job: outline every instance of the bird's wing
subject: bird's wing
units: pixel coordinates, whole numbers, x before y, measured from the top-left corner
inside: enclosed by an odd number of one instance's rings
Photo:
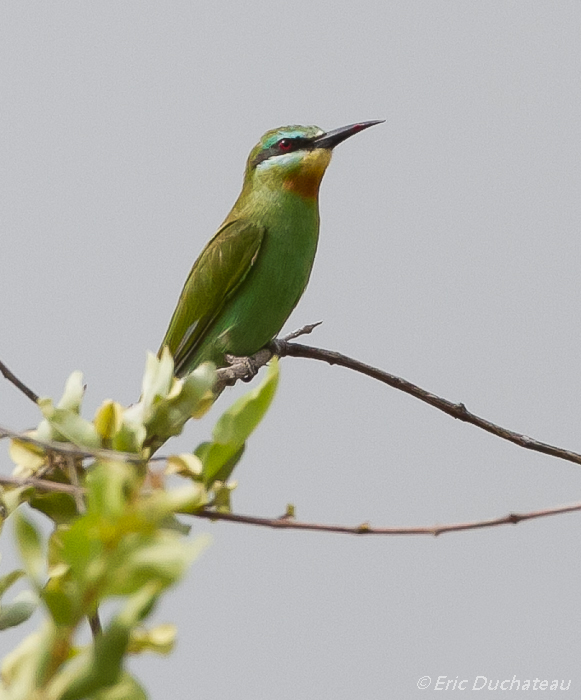
[[[174,357],[176,374],[185,366],[186,361],[192,356],[203,339],[206,330],[219,313],[228,299],[242,282],[255,262],[264,236],[264,228],[245,220],[234,220],[223,225],[206,246],[194,264],[184,286],[161,347],[167,346]]]

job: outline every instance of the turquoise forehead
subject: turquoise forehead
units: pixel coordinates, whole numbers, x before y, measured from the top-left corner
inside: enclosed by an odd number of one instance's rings
[[[311,138],[324,133],[323,130],[316,126],[308,126],[293,125],[281,127],[268,131],[262,138],[259,145],[260,149],[266,149],[271,147],[278,141],[283,138]]]

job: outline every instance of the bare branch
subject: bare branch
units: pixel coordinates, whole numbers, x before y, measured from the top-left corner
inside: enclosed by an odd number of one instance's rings
[[[511,513],[505,516],[490,519],[430,526],[404,527],[373,527],[366,522],[353,526],[326,524],[300,521],[286,515],[276,518],[272,518],[220,512],[209,509],[201,509],[192,516],[213,521],[218,520],[277,529],[303,530],[355,535],[381,535],[385,536],[406,535],[425,535],[436,536],[450,532],[466,531],[519,523],[523,521],[543,518],[577,511],[581,511],[581,501],[571,504],[522,513]],[[42,491],[67,493],[76,498],[82,497],[85,491],[83,487],[33,477],[25,478],[0,476],[0,484],[17,487],[30,486]]]
[[[250,358],[236,358],[231,366],[218,370],[217,390],[248,376],[250,366],[258,368],[268,363],[273,355],[299,357],[323,361],[331,365],[338,365],[363,374],[411,395],[453,417],[473,425],[521,447],[546,454],[581,465],[581,454],[543,443],[495,424],[470,412],[463,403],[453,403],[401,378],[337,352],[290,342],[290,340],[312,332],[321,322],[305,326],[272,343]],[[294,529],[360,535],[438,535],[450,532],[480,529],[504,525],[581,510],[581,502],[524,513],[513,513],[493,519],[419,527],[371,527],[367,522],[354,526],[335,525],[298,521],[291,517],[266,518],[203,509],[193,515],[200,518],[227,521],[279,529]],[[143,463],[143,459],[137,455],[103,449],[91,450],[66,443],[39,441],[24,433],[19,433],[0,426],[0,439],[8,437],[38,446],[49,453],[65,455],[71,484],[64,484],[41,478],[0,477],[0,484],[11,486],[30,486],[39,490],[67,493],[74,497],[80,514],[84,511],[83,490],[79,485],[76,470],[76,461],[87,458],[123,460],[130,463]],[[35,403],[39,397],[22,383],[1,361],[0,372]],[[93,632],[98,633],[99,623],[97,617],[91,621]],[[154,461],[166,460],[163,456]]]
[[[65,493],[75,497],[78,492],[84,492],[83,488],[72,485],[34,477],[24,478],[0,476],[0,484],[8,486],[20,487],[25,486],[29,486],[45,492],[54,492]]]
[[[406,380],[336,352],[300,344],[275,341],[275,353],[280,356],[292,356],[320,360],[332,365],[339,365],[358,372],[384,383],[394,388],[409,394],[447,414],[459,420],[469,423],[505,440],[509,441],[521,447],[546,454],[581,465],[581,454],[545,443],[495,424],[470,412],[463,403],[453,403],[426,390]]]
[[[523,521],[542,518],[581,510],[581,502],[573,504],[523,513],[511,513],[506,516],[485,520],[420,527],[371,527],[367,522],[354,526],[335,525],[297,521],[286,516],[278,518],[272,518],[249,516],[232,513],[224,513],[207,510],[203,510],[193,513],[194,517],[212,520],[220,520],[277,529],[289,529],[327,532],[339,534],[362,535],[381,535],[385,536],[404,535],[425,535],[436,536],[447,533],[487,528],[512,524],[517,524]]]
[[[12,373],[4,363],[0,360],[0,373],[17,388],[28,398],[35,403],[38,401],[39,396],[28,387]]]
[[[86,459],[86,458],[115,460],[138,464],[144,462],[143,458],[136,454],[104,449],[104,448],[92,450],[87,448],[81,448],[71,443],[48,441],[42,441],[31,437],[25,433],[16,431],[0,426],[0,439],[5,438],[10,438],[39,447],[47,452],[69,455],[74,458]]]
[[[71,455],[66,455],[67,469],[69,480],[74,489],[74,498],[78,513],[82,514],[86,513],[86,507],[83,495],[83,491],[80,485],[77,472],[77,462],[79,462],[78,458],[76,459]]]
[[[312,332],[321,322],[306,325],[283,338],[273,340],[268,347],[261,350],[250,358],[240,358],[227,368],[222,368],[217,371],[216,389],[218,393],[225,387],[249,376],[249,365],[256,369],[267,364],[274,355],[281,357],[290,356],[317,360],[351,369],[413,396],[458,420],[464,421],[523,448],[545,454],[577,464],[581,464],[581,454],[539,441],[523,434],[510,430],[485,419],[469,411],[463,403],[455,403],[434,394],[402,378],[337,352],[287,341]],[[93,451],[59,443],[43,443],[23,434],[8,430],[0,426],[0,437],[12,437],[55,452],[67,453],[80,458],[95,458],[122,459],[129,462],[142,462],[139,456],[105,450]],[[38,397],[26,387],[0,361],[0,372],[16,385],[35,402]],[[160,457],[157,461],[162,461],[166,458]]]
[[[269,347],[260,351],[251,358],[253,365],[258,368],[267,363],[273,355],[281,357],[289,356],[322,361],[332,365],[338,365],[365,375],[412,396],[459,420],[464,421],[523,448],[545,454],[577,464],[581,464],[581,454],[542,442],[535,439],[500,426],[469,411],[463,403],[455,403],[434,394],[402,378],[337,352],[297,343],[291,343],[284,339],[276,339],[271,342]],[[239,362],[224,370],[218,370],[219,382],[224,377],[229,377],[228,384],[233,383],[230,378],[238,379],[246,376],[247,365]],[[304,327],[308,333],[318,324]],[[288,337],[296,337],[302,333],[298,331]]]

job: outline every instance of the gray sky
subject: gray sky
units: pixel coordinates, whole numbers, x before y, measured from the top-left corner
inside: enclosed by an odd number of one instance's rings
[[[0,358],[37,392],[57,398],[70,371],[81,368],[88,384],[86,416],[108,396],[128,403],[138,396],[146,349],[157,350],[190,266],[238,195],[246,156],[264,131],[283,124],[313,124],[329,129],[363,119],[388,120],[338,147],[321,189],[321,241],[311,283],[286,329],[324,319],[311,340],[401,375],[502,425],[581,452],[579,396],[581,392],[580,283],[580,4],[576,2],[451,1],[255,2],[25,3],[5,0],[0,7],[0,241]],[[431,538],[367,538],[277,531],[195,521],[195,531],[213,533],[213,544],[154,617],[179,623],[179,644],[171,658],[141,657],[131,667],[156,699],[218,698],[351,700],[357,698],[426,697],[415,685],[423,675],[465,678],[571,679],[575,694],[581,689],[579,618],[579,513],[510,527]],[[537,509],[579,500],[581,467],[525,451],[452,419],[403,394],[338,368],[291,358],[284,360],[278,397],[237,470],[236,512],[275,516],[291,501],[301,519],[350,524],[429,525]],[[39,421],[34,407],[3,381],[0,385],[0,424],[23,430]],[[212,423],[240,389],[222,396],[208,420],[192,425],[171,449],[189,450],[208,436]],[[24,633],[18,628],[0,639],[2,657]],[[2,472],[11,470],[3,448]]]

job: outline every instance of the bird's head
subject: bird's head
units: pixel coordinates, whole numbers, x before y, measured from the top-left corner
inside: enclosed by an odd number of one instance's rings
[[[305,198],[313,199],[317,197],[320,184],[325,171],[330,162],[333,148],[351,136],[384,120],[357,123],[326,132],[315,126],[286,126],[268,131],[250,153],[245,174],[245,185],[249,187],[260,185],[279,189],[281,188],[295,192]]]

